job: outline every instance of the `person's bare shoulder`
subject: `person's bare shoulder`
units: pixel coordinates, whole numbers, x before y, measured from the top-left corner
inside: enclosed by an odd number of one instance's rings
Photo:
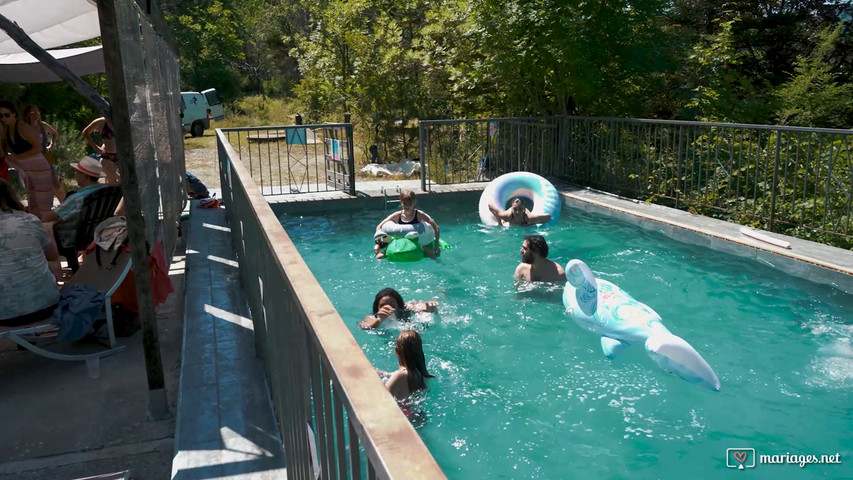
[[[405,370],[400,369],[392,373],[386,384],[387,389],[396,399],[404,399],[408,394],[408,376]]]
[[[420,216],[423,216],[423,221],[428,222],[434,222],[434,221],[431,216],[422,210],[418,210]]]
[[[520,263],[517,267],[515,273],[515,277],[519,280],[526,281],[530,281],[530,265],[524,263]]]
[[[567,279],[564,268],[558,263],[552,261],[554,264],[557,274],[560,278],[561,281],[566,281]]]

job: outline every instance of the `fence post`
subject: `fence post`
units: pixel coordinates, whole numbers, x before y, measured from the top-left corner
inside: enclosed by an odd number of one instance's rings
[[[771,201],[770,214],[768,228],[769,232],[774,230],[775,211],[776,196],[778,177],[778,171],[780,159],[780,152],[781,132],[778,128],[776,131],[776,144],[774,165],[771,195]]]
[[[683,125],[679,127],[677,158],[677,167],[675,187],[675,209],[679,209],[680,191],[680,180],[682,169],[682,148],[684,140],[684,127]]]
[[[356,196],[355,179],[354,151],[353,126],[351,123],[347,123],[345,127],[345,132],[347,139],[347,153],[348,159],[347,164],[349,185],[348,194],[352,196]],[[346,114],[347,118],[349,118],[349,114]]]
[[[426,183],[426,141],[427,143],[426,134],[426,125],[420,120],[418,124],[419,132],[419,144],[420,166],[420,172],[421,188],[422,192],[427,192]]]

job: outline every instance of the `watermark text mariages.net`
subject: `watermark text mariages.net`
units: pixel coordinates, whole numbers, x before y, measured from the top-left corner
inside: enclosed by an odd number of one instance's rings
[[[781,464],[798,465],[801,469],[810,464],[842,464],[841,453],[816,455],[812,454],[792,454],[788,452],[781,454],[756,454],[755,448],[745,447],[738,448],[728,448],[726,454],[726,465],[730,468],[736,468],[741,470],[751,468],[755,468],[757,464],[764,465]]]
[[[817,455],[793,454],[786,453],[774,455],[758,454],[760,464],[798,464],[802,469],[808,464],[841,464],[840,453],[829,455],[824,454],[819,456]]]

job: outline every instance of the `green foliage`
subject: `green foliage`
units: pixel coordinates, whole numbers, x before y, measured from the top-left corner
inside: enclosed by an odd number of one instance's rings
[[[853,83],[842,83],[831,60],[844,25],[842,22],[833,29],[826,28],[819,33],[815,48],[809,55],[798,57],[796,64],[794,76],[778,89],[777,94],[782,105],[778,112],[779,123],[818,127],[828,127],[846,125],[853,119]]]
[[[46,120],[57,132],[57,142],[52,151],[56,160],[55,167],[61,178],[74,179],[74,170],[70,167],[70,163],[75,163],[87,155],[86,145],[81,135],[81,129],[77,127],[76,123],[67,120],[59,119],[52,121],[49,116]]]
[[[202,90],[208,88],[216,88],[222,98],[235,98],[239,92],[240,76],[233,62],[246,58],[241,50],[242,42],[238,20],[233,10],[219,0],[211,2],[185,2],[177,12],[166,13],[166,19],[172,26],[174,38],[178,44],[183,90]]]
[[[694,112],[690,116],[705,121],[752,123],[765,123],[772,110],[772,104],[763,92],[769,85],[763,85],[764,89],[756,87],[740,68],[748,61],[747,54],[735,47],[734,27],[742,20],[736,17],[729,20],[716,19],[717,29],[715,33],[701,36],[687,59],[688,70],[693,73],[687,80],[692,86],[692,94],[685,106],[688,110]]]

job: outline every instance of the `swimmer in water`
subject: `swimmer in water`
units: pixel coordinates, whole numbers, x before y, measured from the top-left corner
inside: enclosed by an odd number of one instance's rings
[[[516,280],[520,282],[566,282],[567,278],[563,267],[551,260],[547,258],[549,250],[546,240],[541,235],[527,235],[524,239],[520,252],[522,256],[522,262],[517,267],[515,273]]]
[[[374,300],[372,309],[373,313],[364,317],[364,319],[357,325],[363,329],[370,329],[374,328],[391,316],[395,316],[400,319],[405,319],[409,317],[411,313],[426,312],[434,312],[438,305],[438,301],[434,300],[428,301],[413,301],[405,302],[400,294],[392,288],[386,288],[377,293]]]
[[[493,203],[489,203],[489,209],[496,219],[499,226],[505,222],[510,225],[521,226],[529,226],[546,223],[551,220],[551,215],[546,213],[539,214],[535,214],[526,208],[520,197],[515,197],[512,201],[509,209],[505,210],[501,210],[497,204]]]
[[[395,349],[399,367],[390,377],[386,384],[388,390],[398,401],[406,398],[412,393],[426,388],[426,378],[435,378],[427,370],[420,334],[413,330],[404,330],[397,337]]]

